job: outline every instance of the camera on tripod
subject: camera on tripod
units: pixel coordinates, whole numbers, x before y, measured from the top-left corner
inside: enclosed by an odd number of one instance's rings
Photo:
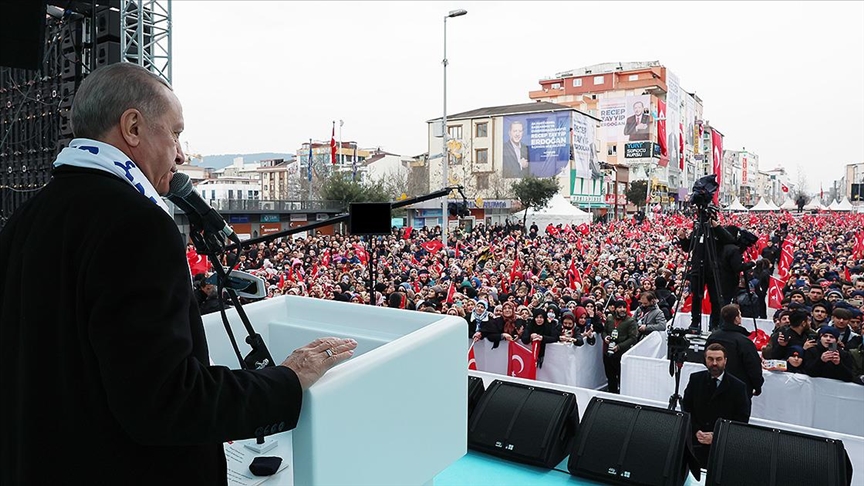
[[[690,347],[690,341],[686,338],[686,334],[690,331],[686,329],[672,328],[667,333],[667,358],[671,361],[682,363],[685,361],[688,350]]]
[[[697,207],[700,213],[708,219],[716,219],[719,208],[712,204],[715,195],[719,189],[719,184],[717,183],[715,174],[711,174],[700,178],[694,184],[690,199],[690,203]]]

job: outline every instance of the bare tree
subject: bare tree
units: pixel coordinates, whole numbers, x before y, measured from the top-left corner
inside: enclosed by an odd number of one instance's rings
[[[513,185],[513,181],[509,181],[504,178],[503,175],[497,172],[494,172],[490,174],[489,173],[487,194],[493,199],[510,199],[514,197]]]

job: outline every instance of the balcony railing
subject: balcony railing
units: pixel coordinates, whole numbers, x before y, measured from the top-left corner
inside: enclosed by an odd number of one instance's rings
[[[319,200],[302,201],[298,200],[268,200],[232,199],[215,199],[213,200],[206,200],[208,204],[219,212],[253,212],[311,212],[318,211],[337,212],[346,210],[339,201]]]

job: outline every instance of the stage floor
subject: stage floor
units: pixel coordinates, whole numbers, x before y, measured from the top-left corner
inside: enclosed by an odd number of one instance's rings
[[[469,450],[467,454],[434,478],[434,486],[511,486],[542,485],[546,486],[565,485],[569,486],[582,485],[597,485],[604,484],[597,482],[572,476],[567,471],[567,457],[555,469],[549,470],[504,460],[493,456]],[[686,485],[693,486],[702,484],[694,479],[692,475],[688,475]]]

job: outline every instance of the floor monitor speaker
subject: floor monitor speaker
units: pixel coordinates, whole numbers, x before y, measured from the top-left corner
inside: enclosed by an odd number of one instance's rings
[[[468,445],[471,449],[491,454],[506,459],[551,469],[564,459],[570,447],[578,425],[578,410],[575,394],[530,385],[494,380],[481,398],[469,422],[468,433]]]
[[[714,436],[709,457],[706,485],[765,486],[807,486],[811,485],[830,486],[845,486],[851,483],[852,466],[841,440],[832,439],[720,419],[715,426]]]
[[[687,446],[690,428],[688,413],[594,397],[585,411],[568,463],[568,469],[573,475],[609,484],[655,486],[681,486],[685,482],[689,465],[698,477],[698,469]]]

